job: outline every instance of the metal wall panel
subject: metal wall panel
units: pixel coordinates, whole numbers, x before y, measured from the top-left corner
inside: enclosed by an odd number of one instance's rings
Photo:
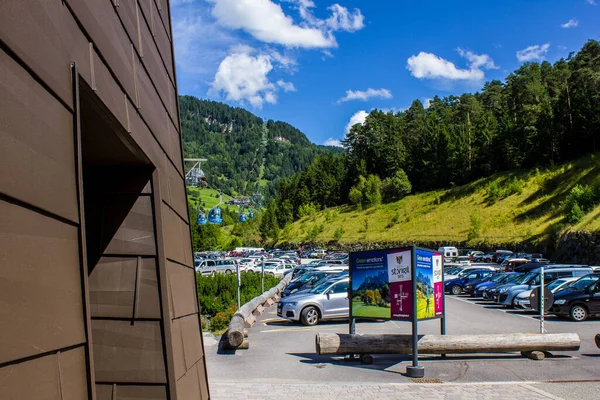
[[[167,272],[169,276],[169,283],[173,300],[173,306],[171,318],[177,318],[199,312],[198,311],[195,283],[195,273],[194,269],[186,267],[167,261]]]
[[[13,51],[67,104],[72,107],[72,92],[70,64],[75,61],[78,65],[79,73],[86,79],[90,79],[90,64],[89,43],[77,26],[68,9],[56,1],[38,1],[4,0],[0,2],[0,35],[8,47]]]
[[[62,400],[79,400],[88,398],[87,376],[86,372],[87,364],[84,348],[81,347],[57,354],[60,373],[60,379]]]
[[[104,104],[118,120],[124,128],[129,125],[128,116],[128,111],[126,107],[127,102],[125,94],[118,85],[101,59],[96,51],[93,52],[94,72],[94,89]],[[130,78],[132,85],[134,79],[132,74]]]
[[[152,20],[153,16],[149,15],[154,7],[151,0],[147,0],[140,4],[150,4],[150,10],[145,9],[142,5],[142,15],[145,17],[140,19],[140,29],[142,40],[142,50],[144,63],[150,72],[149,73],[153,80],[165,78],[165,82],[155,83],[161,86],[159,90],[161,97],[166,98],[163,93],[166,93],[166,86],[167,82],[172,86],[175,81],[173,78],[173,67],[164,62],[154,41],[154,31],[152,28]]]
[[[183,339],[181,329],[181,319],[174,319],[171,324],[172,344],[173,357],[174,367],[174,371],[176,380],[179,380],[187,371],[185,359],[185,354],[183,346]]]
[[[96,386],[97,400],[167,400],[166,387],[164,386],[146,386],[124,385],[106,385],[100,384]]]
[[[178,395],[183,399],[194,399],[209,398],[207,397],[202,397],[202,392],[200,384],[198,371],[196,366],[194,366],[177,381],[177,387]]]
[[[133,311],[137,266],[137,258],[114,258],[102,258],[94,268],[89,277],[90,303],[91,317],[106,317],[129,318],[133,318]]]
[[[133,325],[128,321],[102,320],[92,320],[94,358],[96,382],[166,383],[165,367],[160,326],[160,322],[142,321],[136,321]]]
[[[171,124],[168,127],[168,136],[171,143],[172,155],[171,155],[173,163],[181,175],[185,176],[183,165],[182,149],[181,145],[182,139],[178,128]],[[174,91],[173,96],[174,101],[176,101],[176,94]],[[174,108],[177,109],[177,104],[174,102]],[[176,120],[179,121],[179,119]]]
[[[150,197],[143,196],[138,198],[105,250],[103,254],[132,255],[155,255],[156,253],[154,234],[154,229],[152,205]]]
[[[199,320],[197,315],[190,315],[179,319],[181,323],[181,329],[187,370],[190,370],[203,356],[203,350],[201,342],[198,339],[201,334],[199,327]]]
[[[0,318],[2,324],[0,331],[0,363],[11,361],[86,342],[84,329],[78,237],[77,228],[17,206],[0,201],[0,259],[2,263],[0,270]]]
[[[0,50],[0,111],[0,171],[0,192],[78,223],[78,216],[75,177],[72,115],[52,96],[47,92],[24,70],[5,53]]]
[[[162,207],[163,223],[165,246],[165,253],[167,258],[184,265],[191,267],[193,267],[193,261],[192,257],[188,225],[172,210],[168,206],[163,204]]]
[[[0,369],[0,399],[25,399],[48,400],[61,400],[58,367],[56,355],[48,356],[5,367]]]
[[[167,202],[179,215],[186,223],[189,220],[185,187],[181,176],[172,164],[169,163],[165,165],[165,171],[168,181],[168,193],[162,192],[163,200]],[[168,197],[164,198],[166,194]]]
[[[171,39],[171,22],[170,20],[168,0],[155,0],[155,4],[156,4],[159,11],[159,15],[169,39]]]
[[[156,260],[153,258],[143,258],[140,272],[140,276],[138,288],[138,298],[136,302],[135,318],[161,318],[161,314],[159,298]]]
[[[106,60],[108,64],[127,93],[131,98],[135,98],[135,91],[133,75],[133,68],[131,50],[132,45],[115,11],[111,1],[107,0],[62,0],[68,3],[90,36],[98,51]]]
[[[139,8],[136,0],[123,0],[118,2],[116,10],[133,44],[138,52],[141,50],[141,40],[139,28]]]

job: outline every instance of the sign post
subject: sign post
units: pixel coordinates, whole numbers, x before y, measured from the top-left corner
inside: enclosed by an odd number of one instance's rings
[[[238,311],[241,307],[241,277],[240,266],[241,265],[237,264],[237,301]]]
[[[264,258],[261,262],[261,286],[262,290],[261,293],[263,293],[265,292],[264,285]]]
[[[544,267],[541,267],[540,276],[540,296],[539,294],[540,304],[539,306],[540,310],[540,333],[543,334],[544,332],[544,312],[545,314],[544,305],[544,299],[545,295],[544,290],[545,286],[544,283]]]
[[[356,334],[356,318],[369,319],[383,319],[405,321],[410,321],[412,325],[412,366],[407,367],[406,373],[410,377],[420,378],[424,376],[424,368],[418,364],[418,320],[441,318],[440,327],[441,333],[445,335],[445,308],[442,255],[434,251],[413,246],[412,247],[350,253],[350,293],[349,297],[350,321],[349,328],[350,334]]]

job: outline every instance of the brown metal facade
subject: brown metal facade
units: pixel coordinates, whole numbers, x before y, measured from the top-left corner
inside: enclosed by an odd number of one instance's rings
[[[209,399],[209,395],[196,290],[186,196],[170,15],[168,0],[0,0],[0,399],[99,400]]]

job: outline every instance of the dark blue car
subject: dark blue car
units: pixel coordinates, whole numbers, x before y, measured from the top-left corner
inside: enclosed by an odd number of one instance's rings
[[[516,282],[519,278],[521,278],[524,274],[516,272],[506,272],[497,275],[499,276],[480,284],[474,289],[473,294],[474,297],[479,297],[488,298],[489,291],[501,285],[512,283]]]
[[[445,282],[445,286],[444,291],[456,295],[463,293],[465,286],[471,282],[476,280],[480,280],[488,277],[494,274],[496,272],[486,269],[484,270],[470,270],[465,274],[458,278],[450,280]]]

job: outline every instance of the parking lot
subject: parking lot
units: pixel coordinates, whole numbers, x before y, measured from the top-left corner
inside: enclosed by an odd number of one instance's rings
[[[342,357],[320,356],[315,353],[315,333],[320,332],[348,333],[348,321],[325,322],[311,328],[276,317],[275,307],[270,307],[249,331],[250,349],[218,353],[216,341],[206,347],[209,378],[211,383],[239,382],[239,377],[243,377],[245,382],[298,383],[309,385],[313,383],[410,383],[410,379],[403,375],[411,357],[400,355],[374,355],[374,364],[367,365],[357,361],[348,361]],[[577,323],[548,316],[545,329],[549,333],[577,333],[581,339],[580,351],[568,352],[558,352],[542,361],[535,361],[521,357],[519,353],[463,355],[450,355],[445,359],[435,356],[421,356],[420,361],[425,367],[425,377],[442,383],[521,382],[582,382],[597,389],[600,376],[600,350],[594,345],[594,335],[600,331],[600,324],[597,319]],[[539,321],[534,315],[521,311],[507,310],[489,303],[463,296],[447,296],[447,335],[500,333],[539,332]],[[410,333],[410,323],[389,322],[358,322],[357,333]],[[419,323],[419,333],[439,333],[439,320],[432,320]]]

